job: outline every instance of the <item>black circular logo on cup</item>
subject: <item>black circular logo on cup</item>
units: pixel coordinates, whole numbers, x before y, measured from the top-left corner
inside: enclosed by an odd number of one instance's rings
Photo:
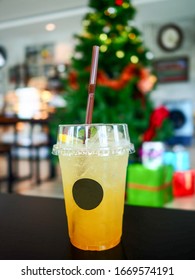
[[[85,210],[90,210],[96,208],[101,202],[103,198],[103,191],[102,187],[97,181],[87,178],[83,178],[78,180],[74,183],[72,193],[73,191],[73,197],[77,205],[81,208]]]

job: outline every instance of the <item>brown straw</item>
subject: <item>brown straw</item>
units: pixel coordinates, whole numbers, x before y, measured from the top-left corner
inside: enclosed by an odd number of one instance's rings
[[[91,64],[90,77],[88,89],[88,97],[87,106],[85,123],[87,124],[91,124],[92,122],[92,118],[94,103],[94,96],[96,84],[97,71],[98,63],[99,51],[99,47],[97,46],[93,46],[92,55],[92,60]]]

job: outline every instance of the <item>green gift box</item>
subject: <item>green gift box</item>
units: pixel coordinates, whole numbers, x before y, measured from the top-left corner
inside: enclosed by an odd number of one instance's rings
[[[146,168],[143,164],[130,164],[127,169],[127,180],[126,199],[126,203],[132,205],[146,206],[161,207],[166,203],[173,199],[172,177],[174,171],[172,165],[167,165],[161,166],[155,170]]]

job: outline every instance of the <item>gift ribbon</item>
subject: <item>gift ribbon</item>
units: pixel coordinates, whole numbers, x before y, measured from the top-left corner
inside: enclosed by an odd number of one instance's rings
[[[128,188],[132,188],[136,189],[145,190],[153,192],[154,191],[158,191],[168,188],[170,185],[171,187],[172,181],[165,183],[160,186],[156,187],[153,187],[140,184],[136,183],[128,183]]]
[[[185,186],[188,191],[191,187],[192,183],[192,176],[191,172],[187,172],[184,174],[185,178],[185,184],[186,182]]]

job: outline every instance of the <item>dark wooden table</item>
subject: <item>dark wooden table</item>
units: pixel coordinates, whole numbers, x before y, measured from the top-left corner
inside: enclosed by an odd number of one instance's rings
[[[195,212],[193,211],[131,206],[125,206],[124,225],[122,241],[119,245],[112,249],[100,252],[93,252],[78,250],[70,244],[67,231],[67,224],[65,216],[64,203],[63,199],[31,197],[14,194],[0,194],[0,259],[3,260],[47,260],[52,259],[56,260],[71,259],[94,259],[116,259],[140,259],[144,260],[149,259],[195,259]]]

